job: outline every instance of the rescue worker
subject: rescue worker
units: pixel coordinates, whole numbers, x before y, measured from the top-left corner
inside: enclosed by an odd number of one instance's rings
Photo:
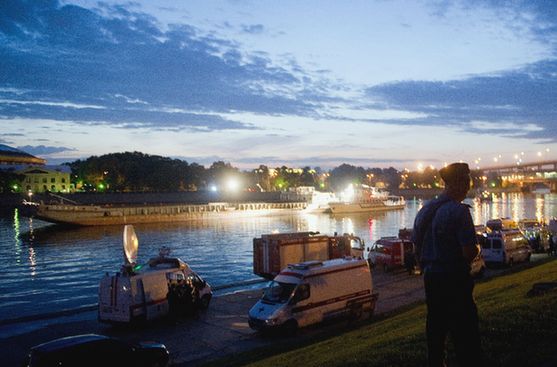
[[[477,308],[473,296],[474,283],[470,273],[470,264],[479,253],[474,225],[468,205],[461,203],[470,188],[470,170],[466,163],[454,163],[440,170],[440,174],[445,183],[445,190],[439,197],[428,202],[418,213],[414,223],[413,240],[417,247],[417,254],[423,270],[427,309],[426,331],[428,354],[428,366],[446,366],[446,344],[449,333],[455,346],[456,357],[460,367],[482,365],[482,356],[479,333]]]

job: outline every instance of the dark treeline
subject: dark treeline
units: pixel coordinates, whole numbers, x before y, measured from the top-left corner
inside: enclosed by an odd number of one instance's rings
[[[77,191],[98,192],[176,192],[206,190],[225,191],[283,191],[302,186],[309,186],[322,191],[341,191],[349,184],[363,184],[390,189],[419,189],[438,188],[442,186],[442,182],[436,169],[431,166],[419,171],[399,171],[394,168],[365,168],[347,164],[343,164],[330,170],[323,170],[319,167],[292,168],[287,166],[269,167],[262,165],[255,169],[243,171],[226,162],[218,161],[211,164],[208,168],[197,163],[189,163],[183,160],[135,152],[123,152],[91,157],[65,164],[71,168],[71,184]],[[0,193],[19,192],[17,188],[22,185],[24,176],[9,170],[0,170]],[[473,171],[474,187],[505,187],[504,182],[494,174],[484,177],[481,171]]]
[[[89,157],[89,158],[68,163],[72,171],[71,179],[77,190],[119,192],[166,192],[208,190],[223,190],[282,191],[301,186],[312,186],[319,190],[339,190],[345,188],[349,183],[375,185],[398,188],[401,184],[403,178],[402,173],[391,167],[387,169],[358,167],[347,164],[343,164],[329,171],[325,171],[318,167],[289,168],[285,166],[272,168],[261,164],[257,169],[242,171],[228,163],[221,161],[214,162],[210,167],[206,168],[202,165],[181,160],[135,152],[123,152]]]

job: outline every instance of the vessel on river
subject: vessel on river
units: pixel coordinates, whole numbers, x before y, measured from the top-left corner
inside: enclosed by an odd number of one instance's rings
[[[333,202],[329,203],[330,212],[334,214],[361,212],[386,211],[391,210],[402,210],[405,206],[405,201],[403,197],[390,195],[385,191],[381,191],[374,187],[363,185],[356,187],[351,185],[342,193],[340,202]]]
[[[307,202],[273,202],[235,203],[217,202],[219,203],[195,204],[175,204],[125,205],[119,206],[105,205],[41,204],[37,206],[34,217],[48,222],[66,224],[87,226],[104,225],[114,225],[165,222],[177,222],[234,216],[239,217],[272,214],[285,214],[305,210]]]

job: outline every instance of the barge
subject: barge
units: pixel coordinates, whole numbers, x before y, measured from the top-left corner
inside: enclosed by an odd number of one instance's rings
[[[307,202],[250,202],[238,203],[216,202],[218,203],[196,204],[123,205],[119,206],[107,205],[41,204],[36,207],[34,217],[52,223],[86,226],[135,224],[144,223],[177,222],[189,221],[213,218],[242,217],[283,214],[288,214],[294,212],[302,212],[307,206]]]

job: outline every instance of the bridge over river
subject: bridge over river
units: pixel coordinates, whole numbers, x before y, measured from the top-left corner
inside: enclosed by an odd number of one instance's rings
[[[553,191],[557,191],[557,160],[547,160],[545,161],[541,161],[525,163],[518,162],[514,164],[483,167],[482,170],[486,176],[495,175],[510,184],[515,184],[522,188],[526,188],[530,189],[538,185],[542,184],[548,187]]]

